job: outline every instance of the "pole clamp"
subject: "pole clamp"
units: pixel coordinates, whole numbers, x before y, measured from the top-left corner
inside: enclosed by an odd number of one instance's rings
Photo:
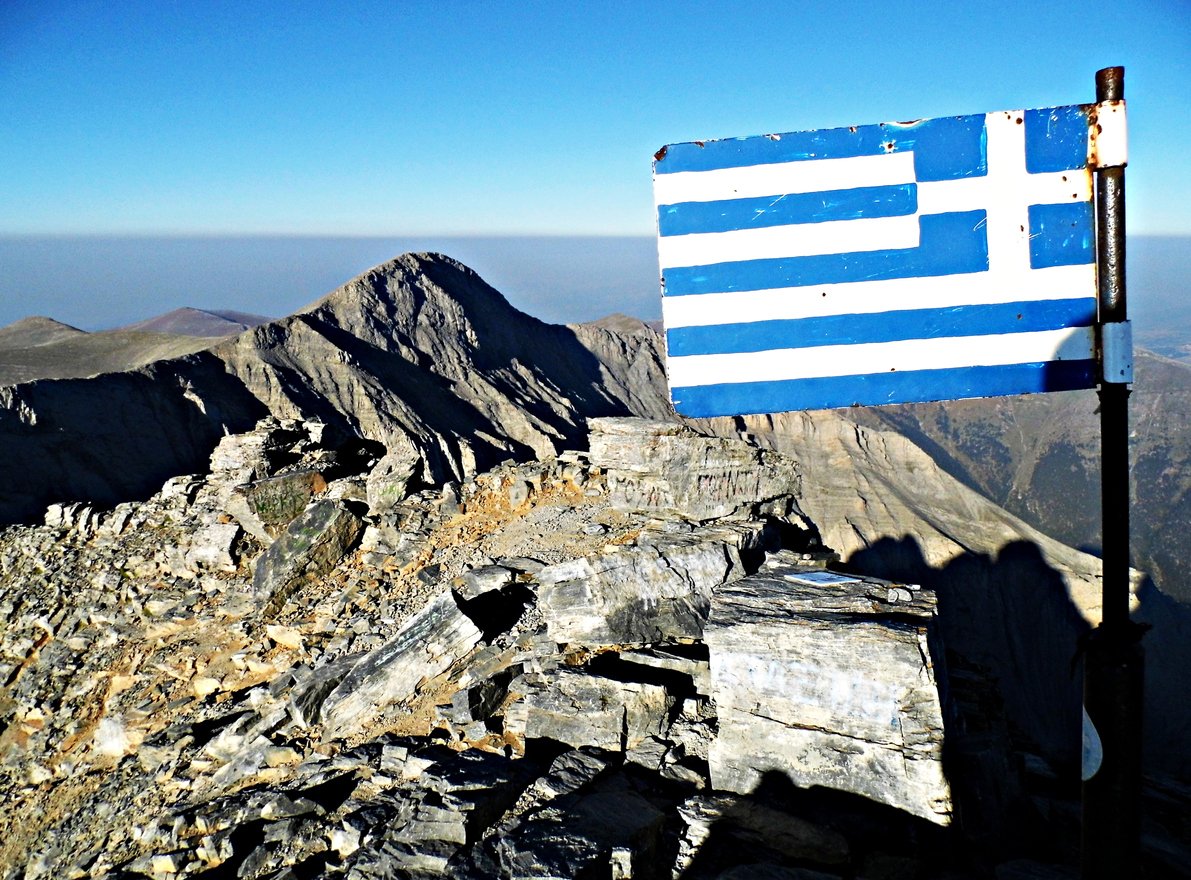
[[[1104,323],[1100,325],[1101,354],[1102,374],[1103,382],[1117,384],[1131,384],[1133,380],[1133,359],[1132,328],[1131,321],[1125,321]]]
[[[1088,105],[1088,115],[1089,137],[1088,145],[1089,167],[1094,170],[1116,167],[1124,167],[1128,162],[1126,111],[1125,100],[1120,100]]]

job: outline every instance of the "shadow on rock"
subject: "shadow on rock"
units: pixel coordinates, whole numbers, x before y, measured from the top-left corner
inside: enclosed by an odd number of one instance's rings
[[[967,841],[987,858],[1009,854],[1069,857],[1078,839],[1048,839],[1026,797],[1024,771],[1041,769],[1059,797],[1078,800],[1082,689],[1081,642],[1091,628],[1070,599],[1062,576],[1047,564],[1038,547],[1024,540],[1006,544],[994,557],[968,552],[941,568],[929,566],[916,540],[886,538],[851,556],[846,567],[856,572],[919,583],[936,590],[947,675],[945,767],[956,800],[958,824]]]
[[[817,787],[800,789],[782,772],[767,771],[755,789],[746,795],[711,793],[687,800],[679,809],[690,828],[684,844],[694,851],[678,876],[685,880],[726,877],[818,878],[842,876],[933,876],[936,870],[964,868],[966,856],[953,831],[854,794]]]

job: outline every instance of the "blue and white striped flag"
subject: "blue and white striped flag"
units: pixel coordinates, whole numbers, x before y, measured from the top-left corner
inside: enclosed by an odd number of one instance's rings
[[[1096,299],[1089,122],[1094,104],[670,145],[657,153],[654,170],[669,381],[676,410],[695,417],[989,396],[1093,387],[1096,381],[1094,338]]]

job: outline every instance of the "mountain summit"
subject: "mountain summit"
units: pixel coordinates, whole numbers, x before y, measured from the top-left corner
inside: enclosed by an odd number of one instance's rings
[[[89,378],[42,379],[0,389],[0,511],[35,524],[0,529],[0,603],[14,619],[0,646],[0,801],[23,806],[0,811],[0,873],[27,864],[26,880],[61,875],[506,877],[604,875],[716,877],[763,841],[789,838],[797,847],[763,858],[830,877],[928,875],[939,857],[983,866],[953,876],[985,876],[1026,852],[1066,859],[1079,774],[1080,684],[1071,661],[1099,612],[1100,560],[1053,541],[955,479],[905,435],[834,411],[679,422],[667,404],[659,334],[624,318],[580,326],[549,325],[518,312],[471,270],[439,254],[407,254],[365,273],[302,311],[180,357]],[[1191,658],[1188,613],[1137,572],[1135,619],[1154,627],[1147,637],[1146,769],[1187,778],[1191,706],[1178,696]],[[1156,837],[1147,857],[1162,867],[1191,863],[1174,841]],[[705,842],[725,821],[747,825],[744,841]],[[893,840],[915,843],[896,864],[880,861]],[[1176,783],[1150,797],[1151,804],[1185,801]]]
[[[0,465],[0,522],[35,517],[52,501],[87,500],[106,505],[151,495],[168,476],[201,470],[221,435],[248,430],[263,415],[317,420],[346,435],[404,450],[410,465],[426,483],[461,478],[507,458],[537,457],[582,444],[588,417],[620,415],[670,416],[658,344],[653,334],[625,337],[599,327],[549,325],[517,310],[472,270],[440,254],[407,254],[367,271],[297,314],[265,324],[199,352],[124,372],[88,378],[30,382],[0,389],[0,444],[13,451]]]

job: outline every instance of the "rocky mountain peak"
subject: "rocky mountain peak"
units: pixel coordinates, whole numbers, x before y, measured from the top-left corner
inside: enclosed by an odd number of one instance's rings
[[[202,352],[71,385],[19,384],[0,397],[0,407],[21,415],[9,420],[0,411],[0,441],[15,453],[0,466],[0,521],[28,518],[51,502],[87,499],[109,504],[149,495],[166,477],[198,470],[222,435],[247,430],[263,415],[321,421],[340,433],[404,451],[421,481],[434,483],[463,478],[504,460],[540,457],[585,443],[587,417],[636,414],[663,419],[670,416],[659,353],[652,334],[625,338],[605,330],[546,324],[517,310],[470,268],[438,254],[405,254],[369,270],[296,314],[262,325]]]
[[[406,254],[365,273],[306,309],[195,353],[105,375],[0,386],[0,515],[39,524],[0,529],[0,693],[0,876],[301,877],[721,877],[1066,876],[1032,860],[1071,861],[1078,778],[1079,683],[1070,662],[1097,611],[1099,560],[1058,545],[953,480],[909,439],[831,412],[680,423],[667,404],[658,333],[617,320],[558,327],[521,314],[471,270],[439,254]],[[1137,618],[1155,627],[1147,639],[1147,746],[1150,765],[1184,775],[1191,711],[1179,695],[1191,657],[1186,613],[1139,581]],[[1149,877],[1191,864],[1180,839],[1150,825]],[[1175,782],[1149,797],[1184,830],[1186,791]]]
[[[406,253],[363,273],[315,303],[298,312],[364,340],[386,351],[417,351],[441,361],[443,367],[456,360],[463,350],[473,355],[483,349],[489,362],[525,354],[525,341],[549,326],[514,308],[503,295],[464,264],[438,253]]]

